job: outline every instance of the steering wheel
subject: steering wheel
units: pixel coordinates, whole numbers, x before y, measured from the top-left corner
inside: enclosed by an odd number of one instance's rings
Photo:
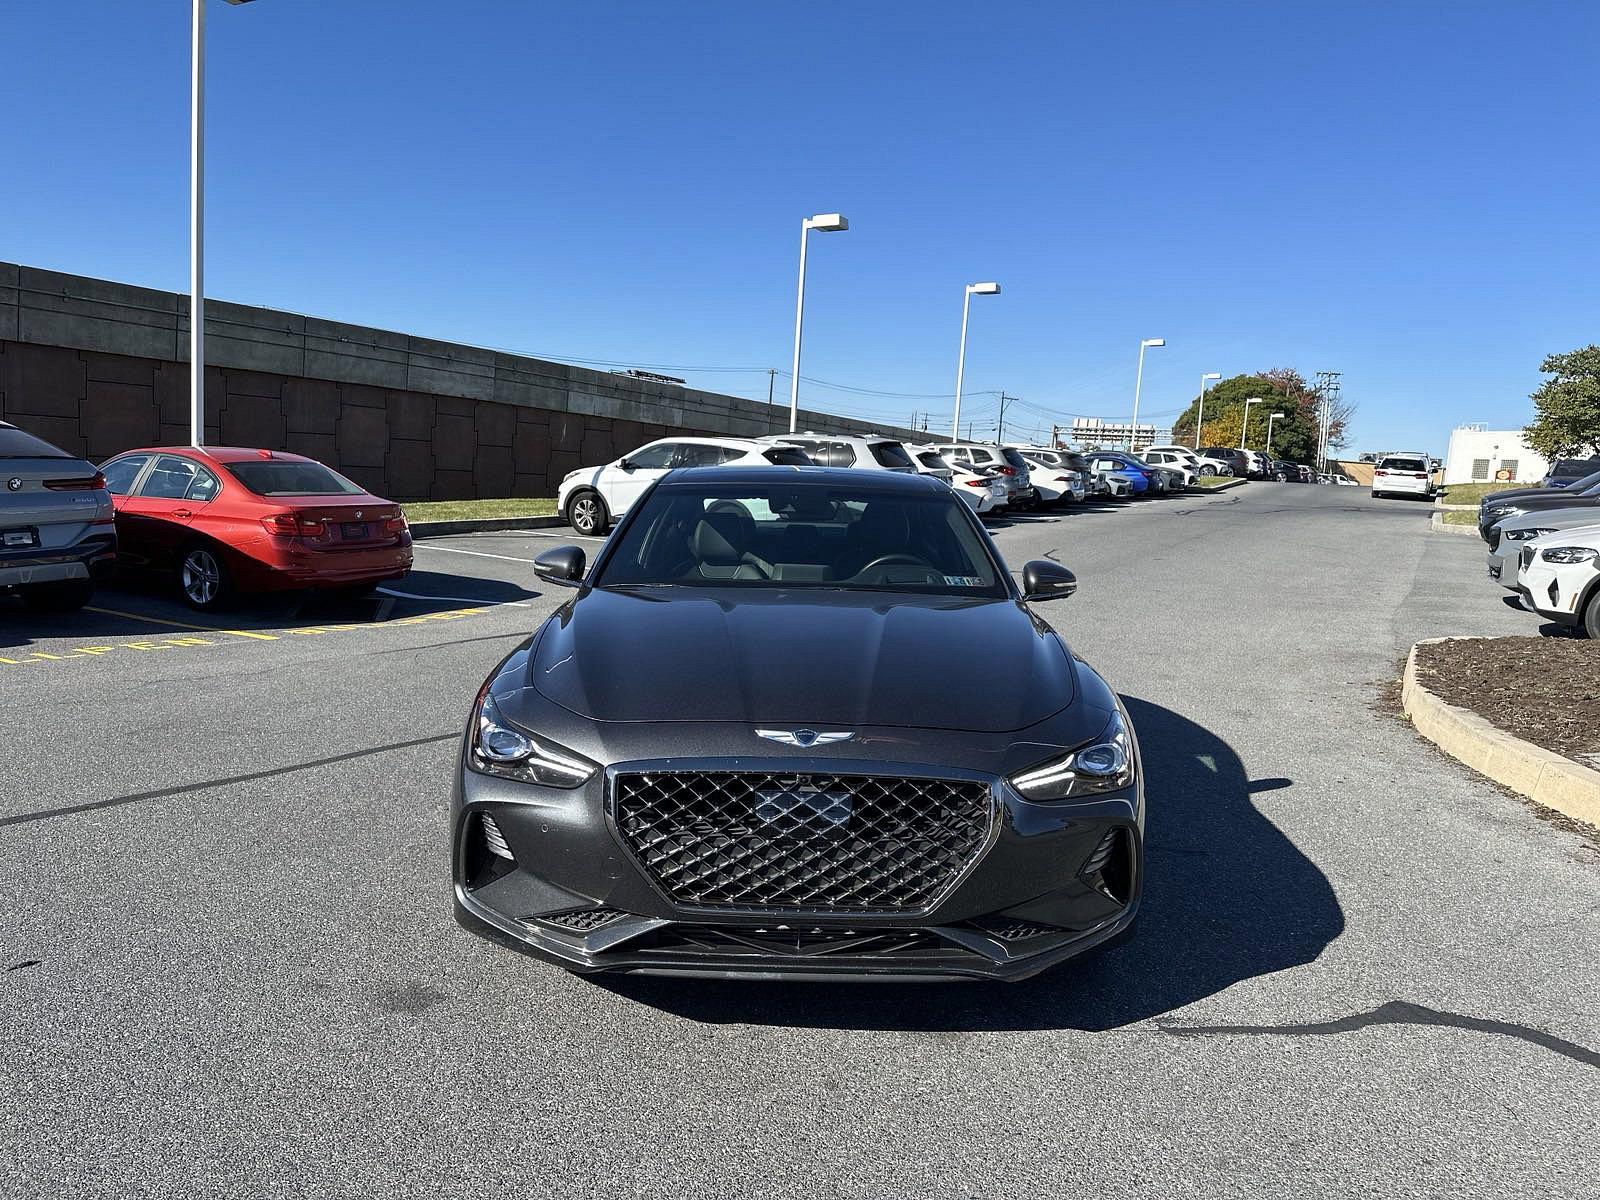
[[[925,560],[913,555],[904,553],[889,553],[876,558],[859,569],[852,578],[857,578],[878,567],[892,565],[909,565],[923,568],[932,571],[932,565]]]

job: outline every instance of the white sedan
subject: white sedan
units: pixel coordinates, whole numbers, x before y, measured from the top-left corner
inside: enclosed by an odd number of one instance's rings
[[[1600,639],[1600,524],[1551,532],[1522,544],[1516,589],[1525,607],[1562,625],[1583,629],[1590,639]]]
[[[773,465],[810,466],[814,464],[799,448],[739,438],[677,437],[651,442],[608,464],[576,469],[565,476],[558,490],[558,509],[576,533],[585,536],[602,536],[613,520],[622,516],[654,481],[673,469],[687,467]]]

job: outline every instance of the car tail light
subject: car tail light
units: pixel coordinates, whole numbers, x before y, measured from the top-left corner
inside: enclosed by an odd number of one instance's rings
[[[987,488],[990,481],[986,478],[974,478],[961,481],[966,485],[977,488]]]
[[[327,530],[323,519],[298,513],[288,512],[273,514],[262,519],[262,523],[268,532],[278,536],[315,538],[323,536]]]
[[[59,491],[90,490],[100,490],[105,488],[106,482],[103,474],[97,471],[93,476],[50,480],[45,481],[45,487],[50,490]]]
[[[408,527],[407,521],[402,513],[384,520],[384,533],[391,535],[397,535],[406,531]]]
[[[1428,477],[1425,472],[1415,472],[1412,477],[1420,479],[1424,479]]]
[[[1016,468],[1009,466],[1003,466],[998,469],[998,473],[1007,476],[1015,476],[1017,473]]]
[[[1387,476],[1388,471],[1384,469],[1377,469],[1373,472],[1375,476]]]

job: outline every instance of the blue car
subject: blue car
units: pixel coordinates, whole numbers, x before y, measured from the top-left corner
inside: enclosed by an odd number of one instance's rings
[[[1096,451],[1086,457],[1090,460],[1091,469],[1098,473],[1115,474],[1127,480],[1131,495],[1145,495],[1154,488],[1154,475],[1148,465],[1125,453],[1114,451]]]

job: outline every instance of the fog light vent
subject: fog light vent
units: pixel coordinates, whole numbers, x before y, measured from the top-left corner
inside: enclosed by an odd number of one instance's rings
[[[990,936],[1007,943],[1023,941],[1048,934],[1060,932],[1057,928],[1017,918],[999,916],[982,919],[972,922],[973,926]]]
[[[1095,876],[1102,871],[1116,847],[1118,831],[1114,829],[1108,831],[1101,840],[1083,868],[1082,874],[1087,877]]]
[[[486,848],[494,855],[508,861],[514,861],[514,856],[492,816],[484,812],[481,816],[482,829]]]
[[[534,919],[541,923],[577,933],[587,933],[607,926],[627,916],[623,911],[607,908],[596,908],[571,911],[540,916]]]

